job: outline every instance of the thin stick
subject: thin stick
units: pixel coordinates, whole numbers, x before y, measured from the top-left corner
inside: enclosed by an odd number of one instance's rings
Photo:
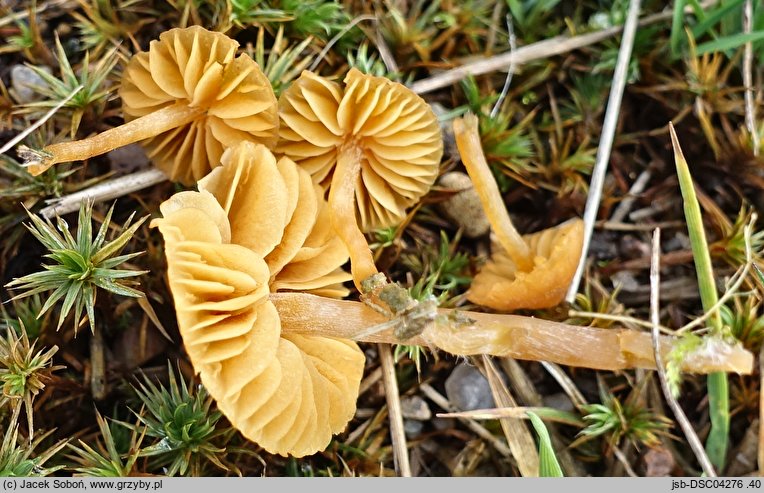
[[[621,202],[614,212],[610,219],[610,222],[615,223],[620,223],[630,211],[633,204],[637,197],[645,188],[652,176],[651,170],[648,168],[641,173],[629,189],[627,197]]]
[[[388,410],[388,414],[394,458],[394,462],[396,470],[401,477],[412,477],[403,422],[403,418],[401,408],[399,391],[395,371],[395,365],[392,354],[391,346],[388,344],[379,344],[377,346],[383,371],[382,373]]]
[[[584,215],[584,234],[582,252],[579,264],[568,291],[566,301],[573,303],[575,299],[585,268],[589,246],[600,203],[605,176],[607,170],[619,115],[622,98],[626,83],[626,78],[636,32],[641,0],[631,0],[624,28],[624,32],[619,50],[613,81],[610,92],[599,145],[590,185]]]
[[[515,63],[514,58],[510,64],[503,88],[490,114],[491,119],[495,118],[509,90],[513,76],[515,72]],[[508,40],[510,48],[510,54],[514,53],[517,49],[516,44],[516,39],[513,27],[512,17],[509,12],[506,16],[506,21],[508,33]]]
[[[614,26],[600,31],[571,37],[563,35],[518,48],[514,53],[510,52],[468,63],[439,74],[415,82],[408,87],[418,94],[428,93],[455,84],[471,75],[475,76],[507,69],[513,62],[517,66],[558,55],[591,45],[616,36],[624,30],[624,26]],[[668,11],[650,15],[643,18],[639,23],[640,28],[646,26],[672,18],[673,12],[669,9]],[[704,2],[700,5],[704,8],[716,4],[718,0]]]
[[[653,235],[650,276],[651,295],[650,310],[652,329],[653,350],[660,382],[663,393],[669,406],[672,410],[678,423],[682,429],[692,450],[706,475],[711,478],[717,476],[701,442],[679,404],[672,394],[668,383],[660,347],[660,338],[658,332],[659,321],[660,269],[660,229],[656,228]]]
[[[48,201],[50,205],[40,210],[40,216],[51,218],[57,215],[63,215],[78,210],[82,201],[88,199],[98,202],[110,200],[147,188],[167,180],[167,176],[160,169],[151,168],[103,182],[89,188],[55,199]]]
[[[463,423],[475,434],[492,445],[498,453],[506,457],[512,457],[511,451],[507,445],[496,437],[473,419],[456,417]],[[448,399],[439,393],[427,383],[419,385],[419,388],[426,397],[443,409],[450,412],[457,412],[456,408],[452,406]]]
[[[744,50],[742,72],[743,70],[743,81],[745,88],[745,119],[748,130],[751,135],[751,140],[754,156],[759,156],[759,137],[756,125],[755,115],[754,92],[752,72],[753,56],[753,46],[751,41],[745,44]],[[745,34],[750,34],[752,30],[753,6],[752,0],[746,0],[743,9],[743,30]]]
[[[0,154],[4,154],[6,152],[19,142],[21,141],[42,125],[75,96],[84,86],[81,84],[74,89],[69,95],[50,110],[38,121],[23,131],[0,148]]]

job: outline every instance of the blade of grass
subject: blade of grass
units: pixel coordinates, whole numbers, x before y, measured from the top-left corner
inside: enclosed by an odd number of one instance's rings
[[[656,228],[653,234],[650,276],[650,318],[652,325],[652,338],[657,370],[662,391],[664,396],[687,440],[706,476],[712,477],[716,475],[712,465],[702,446],[700,440],[691,425],[684,412],[671,391],[660,351],[659,323],[660,291],[660,229]]]
[[[764,30],[747,33],[742,33],[721,37],[717,39],[703,43],[697,46],[696,54],[699,56],[708,53],[725,51],[735,49],[747,43],[753,43],[764,39]]]
[[[718,301],[710,255],[702,220],[700,205],[696,196],[691,175],[677,138],[673,125],[669,123],[670,131],[678,178],[683,199],[684,210],[696,269],[702,306],[705,311],[711,311]],[[706,443],[706,451],[711,461],[718,471],[723,471],[729,439],[729,391],[726,373],[718,372],[708,375],[707,381],[709,410],[711,427]],[[715,309],[709,317],[712,336],[721,336],[723,329],[719,311]]]
[[[539,438],[539,473],[540,477],[564,477],[563,472],[557,460],[548,431],[541,418],[532,412],[526,412]]]
[[[683,30],[684,20],[684,12],[685,0],[675,0],[674,4],[671,30],[670,37],[670,49],[673,58],[678,58],[681,54],[681,45],[683,40],[684,28]]]

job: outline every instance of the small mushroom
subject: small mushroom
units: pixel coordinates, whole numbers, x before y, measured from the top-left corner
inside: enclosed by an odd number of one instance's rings
[[[172,29],[161,34],[159,39],[151,42],[149,51],[136,54],[125,68],[120,92],[126,123],[86,139],[48,145],[41,151],[19,150],[25,160],[32,163],[28,170],[36,176],[56,163],[83,160],[141,140],[154,164],[166,173],[171,180],[190,185],[207,174],[219,162],[225,148],[246,141],[272,146],[276,144],[278,120],[276,99],[269,82],[256,63],[247,55],[236,56],[238,43],[221,33],[211,32],[197,26]]]
[[[498,310],[507,311],[523,308],[537,309],[555,306],[563,300],[577,267],[583,247],[583,222],[579,219],[573,219],[555,227],[531,235],[521,236],[514,228],[484,155],[478,131],[478,118],[471,114],[461,119],[456,119],[453,124],[458,148],[464,164],[474,184],[492,227],[496,240],[491,258],[474,278],[467,295],[469,301]]]
[[[162,218],[152,222],[164,235],[170,287],[174,298],[179,328],[192,364],[223,413],[245,436],[273,454],[304,456],[326,448],[332,435],[342,431],[354,414],[365,357],[354,342],[338,338],[283,333],[280,316],[268,295],[282,289],[337,295],[346,293],[335,286],[350,277],[339,268],[349,258],[343,243],[332,235],[321,188],[313,184],[308,174],[287,158],[277,159],[263,146],[245,142],[225,152],[221,165],[199,183],[199,192],[179,192],[161,205]]]
[[[402,85],[381,77],[366,75],[352,68],[344,79],[344,86],[306,71],[280,96],[279,105],[281,123],[277,151],[289,157],[309,172],[315,182],[329,187],[329,205],[334,229],[350,250],[353,279],[359,288],[362,281],[377,273],[374,261],[363,233],[373,229],[398,225],[405,217],[406,209],[415,203],[430,187],[437,176],[443,149],[441,133],[436,117],[424,100]]]

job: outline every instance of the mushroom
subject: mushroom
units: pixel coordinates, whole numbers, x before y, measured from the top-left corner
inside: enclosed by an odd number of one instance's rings
[[[416,203],[429,188],[437,176],[443,149],[441,133],[435,114],[424,100],[402,85],[381,77],[366,75],[352,68],[344,79],[344,86],[306,71],[279,98],[279,109],[281,121],[277,151],[287,156],[310,173],[314,182],[330,187],[328,200],[334,229],[347,246],[351,257],[351,269],[356,286],[361,290],[361,282],[378,272],[363,232],[399,224],[405,218],[406,208]]]
[[[478,118],[470,113],[461,119],[456,119],[453,124],[458,148],[464,165],[473,181],[496,238],[491,258],[475,277],[466,296],[472,302],[498,310],[509,311],[521,308],[539,309],[555,306],[563,300],[577,267],[583,247],[583,222],[576,218],[554,227],[531,235],[521,236],[514,227],[505,207],[484,155],[478,131]]]
[[[170,287],[173,295],[180,331],[193,366],[220,409],[245,436],[273,454],[303,456],[326,448],[333,434],[341,432],[353,416],[366,357],[353,341],[329,337],[283,333],[279,315],[268,294],[284,288],[338,296],[348,292],[337,285],[350,277],[339,268],[349,258],[344,245],[331,231],[322,189],[312,183],[309,174],[287,158],[277,160],[265,146],[245,142],[223,153],[222,164],[199,183],[199,192],[179,192],[160,206],[163,217],[152,222],[164,235]]]
[[[242,141],[259,143],[272,147],[276,143],[278,122],[276,97],[268,80],[254,60],[244,54],[236,56],[238,43],[221,33],[208,31],[198,26],[172,29],[161,34],[159,39],[151,42],[149,51],[136,54],[125,68],[120,92],[126,123],[86,139],[49,145],[40,151],[20,148],[20,155],[32,165],[28,168],[33,175],[38,175],[56,163],[86,159],[141,140],[153,162],[173,180],[189,185],[206,175],[220,160],[223,150]]]

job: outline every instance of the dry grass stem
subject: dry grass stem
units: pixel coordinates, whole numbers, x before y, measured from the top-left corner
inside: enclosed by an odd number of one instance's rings
[[[500,418],[500,422],[503,432],[523,477],[539,477],[539,456],[535,441],[525,422],[521,420],[506,418]],[[503,381],[490,357],[483,355],[481,359],[483,369],[489,383],[494,400],[499,407],[506,408],[517,407],[516,401]]]
[[[168,179],[164,172],[156,168],[149,168],[131,174],[106,181],[75,193],[48,201],[49,205],[40,210],[40,216],[51,218],[57,215],[64,215],[78,210],[82,201],[89,199],[96,203],[121,197],[163,182]]]
[[[65,98],[50,110],[40,119],[32,125],[17,135],[0,148],[0,154],[4,154],[6,152],[33,132],[47,121],[58,111],[70,101],[84,86],[80,84]],[[27,148],[23,145],[19,152],[23,152]]]
[[[752,70],[753,60],[753,42],[745,43],[742,68],[743,81],[745,88],[745,119],[747,127],[751,137],[751,143],[754,156],[759,156],[759,136],[756,126],[755,99]],[[753,6],[752,0],[745,0],[743,8],[743,30],[744,34],[750,34],[752,30]]]
[[[701,466],[706,476],[715,477],[717,476],[701,442],[679,404],[672,394],[669,386],[663,361],[660,338],[658,333],[660,297],[660,229],[656,228],[653,236],[651,261],[650,280],[651,291],[650,308],[651,321],[653,325],[652,334],[653,346],[657,370],[663,394],[677,421],[684,433],[692,450]]]
[[[607,170],[620,111],[622,98],[626,83],[628,69],[637,28],[638,17],[640,9],[640,0],[631,0],[624,27],[624,31],[614,73],[595,162],[592,174],[583,218],[584,222],[584,230],[582,254],[576,271],[567,293],[566,300],[570,303],[574,302],[585,269],[592,233],[599,209],[602,191]]]
[[[507,52],[491,57],[468,63],[433,76],[415,82],[409,86],[416,93],[423,94],[447,87],[464,79],[471,75],[476,76],[507,69],[513,63],[517,66],[558,55],[595,44],[618,35],[625,28],[622,26],[615,26],[596,32],[571,37],[563,35],[518,48],[515,52]],[[665,12],[646,16],[639,21],[639,26],[644,27],[670,19],[674,13],[669,10]],[[700,3],[703,9],[718,2],[717,1],[709,1]],[[690,12],[689,7],[686,12]]]
[[[412,477],[404,426],[395,367],[391,348],[389,344],[378,344],[377,347],[381,364],[387,405],[390,430],[394,456],[394,462],[396,466],[396,472],[402,477]]]

